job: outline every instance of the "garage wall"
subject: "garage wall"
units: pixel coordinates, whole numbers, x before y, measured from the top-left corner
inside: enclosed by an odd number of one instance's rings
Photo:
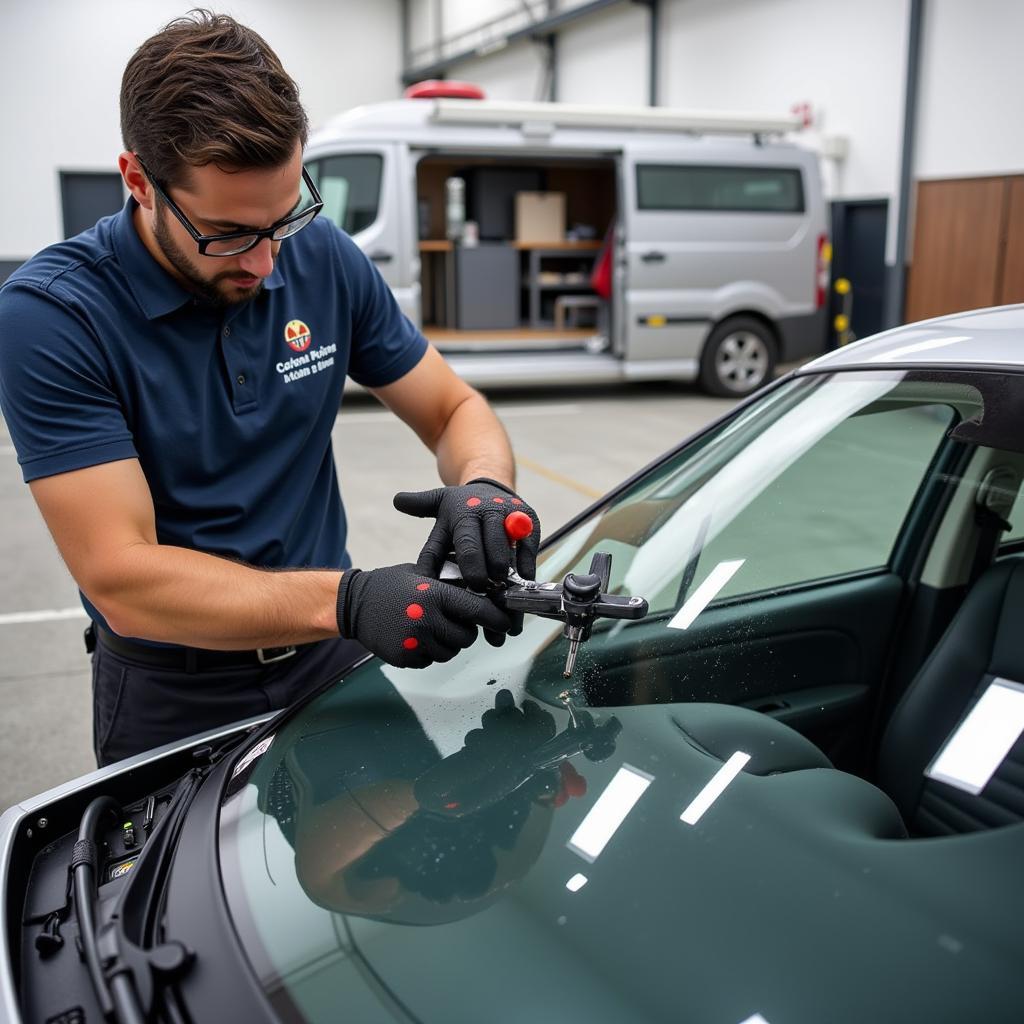
[[[937,178],[1024,172],[1024,126],[1021,119],[1021,103],[1024,96],[1024,63],[1019,52],[1024,34],[1024,3],[1014,0],[927,0],[923,19],[920,105],[915,164],[916,177]]]
[[[62,236],[58,176],[59,169],[78,171],[116,170],[116,158],[121,149],[117,104],[121,73],[132,52],[148,36],[193,5],[176,0],[153,0],[129,5],[120,0],[34,0],[30,2],[4,3],[0,36],[0,127],[7,143],[0,167],[0,194],[7,198],[0,224],[0,262],[19,261]],[[357,103],[393,98],[400,93],[400,3],[396,0],[375,2],[316,0],[232,0],[216,6],[263,33],[299,85],[313,123]]]
[[[907,0],[822,0],[663,0],[662,97],[666,104],[725,110],[758,110],[787,113],[795,102],[811,102],[825,133],[849,137],[849,154],[830,182],[833,196],[864,198],[894,194],[897,188],[902,126],[903,85],[908,21]]]
[[[566,102],[641,105],[648,103],[648,29],[650,18],[648,10],[639,4],[624,4],[582,20],[560,34],[558,42],[558,99]]]

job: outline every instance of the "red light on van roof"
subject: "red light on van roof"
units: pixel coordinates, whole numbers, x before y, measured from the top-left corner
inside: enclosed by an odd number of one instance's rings
[[[404,94],[406,98],[438,98],[485,99],[485,93],[480,87],[471,83],[460,81],[434,80],[427,80],[408,87]]]

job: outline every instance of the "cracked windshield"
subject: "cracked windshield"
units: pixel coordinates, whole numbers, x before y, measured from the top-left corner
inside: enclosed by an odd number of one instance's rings
[[[543,583],[596,571],[608,596],[647,601],[644,618],[595,618],[583,632],[571,677],[565,678],[570,645],[561,622],[527,613],[523,633],[495,649],[480,643],[451,663],[404,671],[372,659],[290,718],[239,762],[221,810],[221,849],[229,906],[262,984],[279,1006],[308,1020],[335,1020],[330,996],[343,978],[360,978],[366,1005],[352,1007],[351,1020],[391,1020],[389,1007],[410,1002],[429,1020],[455,998],[486,1019],[487,986],[452,992],[434,981],[462,954],[478,976],[536,974],[525,952],[508,948],[521,919],[538,915],[561,934],[551,950],[552,975],[579,975],[581,998],[601,1020],[601,988],[593,977],[607,957],[571,959],[591,942],[584,919],[558,907],[568,894],[586,895],[589,878],[625,856],[610,838],[617,833],[659,847],[653,781],[681,777],[696,751],[666,733],[664,712],[698,700],[758,708],[807,683],[793,653],[773,639],[800,627],[801,608],[818,593],[885,574],[910,506],[933,470],[951,426],[980,413],[982,397],[968,384],[911,380],[891,372],[796,379],[693,442],[557,539],[542,555],[536,578]],[[557,976],[514,996],[538,1014],[559,999]],[[446,931],[443,944],[430,939],[438,926]],[[588,1007],[574,1004],[576,1020]]]

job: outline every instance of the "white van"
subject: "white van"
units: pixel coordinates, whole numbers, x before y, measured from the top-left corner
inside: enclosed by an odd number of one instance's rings
[[[779,138],[799,126],[796,119],[690,114],[663,108],[612,108],[447,98],[442,84],[427,98],[407,99],[358,108],[331,120],[310,138],[305,160],[332,217],[375,262],[403,309],[465,379],[476,385],[580,384],[653,379],[697,380],[710,393],[735,396],[749,393],[769,379],[776,363],[816,354],[824,345],[829,246],[817,154]],[[602,262],[608,287],[602,299],[593,288],[593,272]],[[451,210],[464,191],[464,210]]]

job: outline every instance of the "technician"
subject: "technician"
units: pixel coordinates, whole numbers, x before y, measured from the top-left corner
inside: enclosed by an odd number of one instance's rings
[[[0,399],[24,476],[93,619],[86,642],[93,651],[94,744],[99,765],[220,725],[284,706],[344,668],[366,647],[394,665],[417,667],[449,659],[476,639],[479,626],[496,645],[519,626],[488,599],[435,579],[452,547],[465,576],[477,588],[507,571],[512,554],[501,523],[513,508],[530,514],[536,529],[514,551],[520,573],[533,577],[539,529],[535,514],[514,492],[514,462],[505,432],[483,398],[458,378],[401,312],[373,265],[328,217],[301,159],[308,126],[296,86],[262,37],[228,17],[195,10],[146,41],[129,61],[122,80],[120,170],[130,196],[125,208],[79,236],[41,251],[0,288]],[[346,524],[330,438],[347,374],[407,423],[434,453],[445,488],[395,497],[400,511],[437,519],[417,565],[355,570],[346,556]]]

